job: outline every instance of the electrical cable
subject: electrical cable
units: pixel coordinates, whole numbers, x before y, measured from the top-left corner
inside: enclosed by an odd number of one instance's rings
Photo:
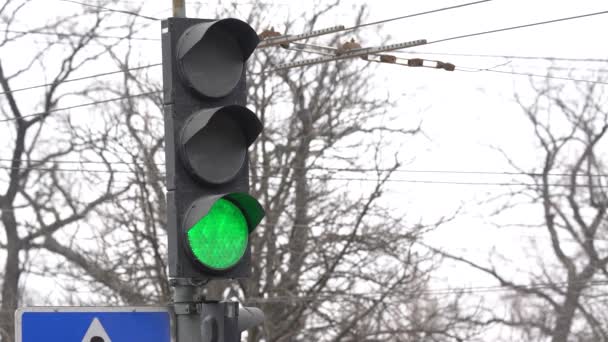
[[[409,169],[373,168],[325,167],[321,166],[307,166],[305,170],[311,170],[330,171],[356,173],[373,172],[419,173],[440,174],[487,175],[510,176],[519,176],[540,177],[544,176],[557,177],[572,177],[571,173],[550,173],[545,174],[536,172],[510,171],[494,171],[472,170],[425,170]],[[133,162],[118,161],[108,162],[98,161],[58,160],[37,160],[33,159],[27,160],[23,159],[19,162],[43,163],[42,162],[61,164],[80,164],[123,165],[136,165],[143,166],[143,163]],[[575,177],[608,177],[608,174],[593,174],[577,173]],[[285,165],[283,166],[270,166],[269,169],[285,169],[294,170],[301,169],[298,167]],[[0,158],[0,162],[12,162],[15,160],[8,158]],[[263,169],[263,165],[259,164],[254,166],[257,169]],[[153,163],[158,166],[163,166],[166,164],[160,163]]]
[[[358,29],[364,27],[381,24],[393,21],[424,15],[449,10],[455,9],[488,2],[492,1],[494,0],[483,0],[461,4],[442,8],[426,11],[392,18],[371,22],[363,24],[355,25],[351,27],[344,28],[341,32],[353,31]]]
[[[500,32],[547,24],[583,18],[600,15],[608,13],[608,11],[602,11],[561,18],[526,24],[490,30],[467,34],[449,37],[431,41],[422,40],[410,42],[410,46],[399,48],[395,48],[387,49],[386,46],[367,49],[384,49],[377,51],[396,51],[400,49],[421,45],[426,45],[465,38]],[[257,74],[285,70],[308,65],[332,62],[336,60],[349,58],[358,57],[365,49],[357,49],[352,51],[350,56],[346,54],[341,56],[337,55],[333,57],[320,57],[315,59],[292,62],[276,66],[266,71],[262,71]],[[371,54],[376,53],[370,51]],[[418,42],[424,42],[423,44]]]
[[[458,71],[467,72],[491,72],[505,74],[509,74],[523,76],[542,78],[551,79],[564,80],[577,82],[581,82],[593,84],[597,84],[608,85],[608,82],[602,81],[593,80],[585,79],[577,79],[573,78],[556,76],[527,73],[511,71],[507,71],[490,69],[479,69],[475,71],[457,69]]]
[[[156,66],[162,65],[162,63],[149,64],[149,65],[131,68],[129,69],[112,72],[98,74],[80,77],[81,78],[68,79],[61,82],[64,83],[92,78],[100,76],[104,76],[127,71],[143,69]],[[38,85],[25,87],[19,89],[11,90],[10,93],[31,89],[48,86],[53,84],[44,84]],[[116,37],[105,36],[105,38],[115,38],[121,41],[125,39],[136,39],[128,36]],[[145,24],[140,28],[145,28],[151,24]],[[1,92],[0,95],[6,94],[10,92]],[[93,35],[92,37],[101,37],[99,36]],[[87,36],[83,34],[82,37]]]
[[[548,289],[566,289],[571,285],[566,282],[556,282],[554,283],[520,284],[507,285],[485,286],[459,287],[431,289],[417,291],[397,292],[401,295],[439,295],[490,293],[494,292],[517,291],[521,292]],[[245,302],[258,303],[272,302],[301,301],[314,301],[330,299],[334,299],[337,297],[348,297],[363,298],[368,297],[368,299],[373,300],[370,296],[387,296],[387,292],[375,291],[370,291],[363,293],[337,293],[303,296],[290,296],[256,297],[245,298]],[[608,286],[608,281],[591,281],[589,282],[584,282],[588,288]]]
[[[153,91],[149,92],[131,95],[125,96],[104,100],[87,103],[66,107],[51,109],[47,111],[24,115],[23,115],[18,118],[12,118],[4,119],[0,120],[0,122],[6,122],[13,121],[22,120],[27,117],[43,116],[50,113],[62,111],[89,106],[111,102],[126,99],[144,96],[161,93],[161,91]]]
[[[352,31],[362,27],[398,20],[411,17],[448,10],[472,5],[492,1],[494,0],[483,0],[442,8],[404,16],[382,20],[354,26],[343,29],[342,31]],[[31,33],[32,34],[57,35],[62,36],[73,36],[82,37],[83,35],[72,33],[59,33],[31,30],[33,31],[5,30],[0,30],[0,32],[5,32],[25,34]],[[98,8],[106,10],[124,13],[132,15],[142,16],[133,12],[120,10],[110,9],[94,5],[86,4],[71,0],[58,0],[61,1],[79,4],[86,6]],[[136,40],[159,41],[161,40],[158,38],[149,38],[142,37],[138,38],[130,38]],[[96,38],[111,38],[118,39],[124,37],[110,36],[96,36]],[[161,20],[158,18],[143,16],[145,18],[153,20]]]
[[[608,82],[602,81],[593,80],[585,79],[577,79],[569,77],[564,77],[548,75],[544,75],[511,71],[495,70],[496,66],[489,68],[483,68],[463,67],[461,66],[454,69],[463,72],[493,72],[498,73],[519,75],[533,77],[537,77],[550,79],[569,80],[567,81],[582,82],[596,84],[608,85]],[[319,51],[306,50],[302,49],[287,47],[288,50],[296,51],[300,51],[326,56],[332,56],[332,54]],[[413,67],[406,64],[399,63],[389,62],[385,64],[400,65],[398,66]],[[383,63],[384,62],[369,60],[373,62]],[[433,66],[428,68],[434,68]]]
[[[149,16],[144,15],[134,12],[126,10],[114,9],[108,8],[101,6],[88,4],[72,0],[58,0],[58,1],[71,3],[93,8],[100,9],[100,10],[113,12],[125,14],[143,18],[149,20],[160,21],[161,19]]]
[[[550,66],[526,65],[521,65],[521,64],[516,67],[523,69],[531,69],[536,70],[551,71],[555,70],[557,71],[580,72],[603,73],[608,72],[608,69],[581,68],[577,67],[569,67],[552,65]],[[508,72],[505,70],[498,70],[497,68],[502,66],[508,64],[508,63],[487,68],[469,67],[460,67],[456,66],[456,70],[460,71],[469,72],[474,72],[491,71],[495,70]],[[545,77],[548,75],[540,75],[529,75],[532,76]],[[578,81],[578,79],[567,78],[569,80]]]
[[[422,293],[431,294],[439,294],[460,293],[464,292],[473,293],[479,293],[516,290],[510,286],[503,285],[497,286],[437,289],[424,291]],[[470,37],[485,34],[498,32],[574,19],[595,15],[608,13],[607,11],[565,18],[501,29],[447,38],[429,42],[428,44]],[[22,116],[24,117],[44,115],[50,112],[65,110],[87,106],[134,97],[154,94],[159,92],[152,92],[148,93],[140,94],[106,100],[69,107],[56,109],[43,113],[39,113]],[[484,0],[437,10],[420,13],[356,26],[348,29],[355,29],[367,26],[429,13],[491,1],[492,0]],[[131,12],[104,8],[99,6],[89,5],[69,0],[59,0],[62,1],[76,3],[86,6],[95,7],[105,10],[129,14],[138,16],[152,20],[159,20],[158,18],[148,17]],[[458,182],[440,182],[441,184],[510,185],[531,185],[536,186],[536,184],[514,183],[480,183]],[[558,283],[518,285],[515,286],[526,289],[537,289],[552,288],[556,287]],[[51,170],[64,171],[109,172],[118,172],[131,173],[131,171],[118,171],[98,170],[76,169],[57,169],[50,168]],[[319,177],[316,179],[345,180],[378,181],[378,180],[363,178],[329,178]],[[486,69],[481,71],[487,71],[541,77],[547,77],[549,76],[528,74]],[[358,294],[354,293],[352,294],[332,294],[327,298],[333,298],[337,296],[354,296],[364,297],[371,293],[364,293]],[[89,76],[82,78],[68,80],[73,81],[78,80],[122,72],[124,71],[113,72]],[[591,286],[603,286],[608,285],[608,282],[602,281],[588,283]],[[299,299],[304,299],[308,297],[298,297],[288,296],[287,300]],[[568,80],[579,81],[588,81],[567,78],[549,77]],[[396,180],[398,181],[413,182],[421,182],[425,183],[429,181]],[[262,300],[271,300],[282,297],[272,297],[270,298],[258,298]],[[161,64],[146,66],[127,70],[134,70],[152,66],[156,66]],[[320,296],[308,296],[314,300],[318,300]],[[50,85],[48,84],[26,88],[29,89]],[[556,186],[572,186],[567,184],[553,184]],[[257,298],[247,298],[248,302]],[[408,171],[411,172],[425,172],[423,171]],[[24,89],[12,90],[15,91],[26,90]],[[10,120],[0,120],[0,122],[8,121]],[[464,171],[458,173],[470,173]],[[605,84],[604,82],[593,82]]]
[[[131,68],[109,72],[79,77],[75,78],[67,79],[61,82],[61,84],[66,83],[88,79],[115,74],[122,73],[129,71],[140,70],[157,66],[161,66],[163,63],[153,63],[155,64],[150,64],[138,67]],[[13,89],[8,92],[0,92],[0,96],[8,93],[12,93],[39,88],[53,85],[53,83],[48,83],[46,84],[34,85],[21,88]]]
[[[33,30],[26,31],[22,30],[10,30],[0,29],[0,32],[22,34],[32,34],[47,35],[73,37],[86,37],[91,36],[92,38],[115,39],[125,39],[145,41],[160,41],[160,38],[133,37],[123,36],[99,35],[96,34],[92,35],[83,34],[75,33],[51,32],[47,31]]]
[[[554,19],[538,22],[520,25],[502,28],[479,32],[449,37],[444,38],[432,41],[428,41],[426,45],[455,40],[477,36],[507,31],[524,28],[542,25],[559,22],[577,19],[606,14],[608,13],[608,10],[596,12],[573,16]]]
[[[125,36],[120,36],[102,35],[86,33],[87,34],[74,33],[56,32],[42,31],[46,28],[39,28],[25,31],[23,30],[14,30],[0,29],[0,32],[22,34],[30,34],[51,35],[61,37],[89,37],[94,38],[113,39],[117,39],[120,41],[125,39],[143,41],[160,41],[160,38],[133,37],[129,35]],[[141,26],[136,32],[142,29],[149,27],[153,22],[149,22]]]
[[[542,184],[540,184],[521,182],[476,182],[454,181],[419,180],[409,179],[396,179],[388,178],[386,182],[399,182],[403,183],[426,184],[453,185],[489,186],[515,186],[538,187]],[[312,179],[330,181],[358,181],[379,182],[382,180],[367,178],[343,177],[306,176],[307,179]],[[581,184],[551,183],[547,186],[562,187],[574,187],[578,188],[585,187],[583,188],[591,187],[591,189],[608,189],[608,185],[592,185],[592,186]],[[273,178],[282,179],[282,177],[276,176],[269,176],[269,178]]]
[[[388,178],[386,182],[395,182],[427,184],[460,185],[502,186],[516,186],[537,187],[543,184],[520,182],[474,182],[452,181],[423,180],[409,179],[396,179]],[[33,170],[48,171],[75,172],[114,173],[135,173],[135,171],[117,170],[101,170],[81,168],[66,169],[62,168],[36,167],[30,167],[26,166],[17,168],[9,166],[0,166],[0,169],[10,169]],[[383,181],[379,179],[355,177],[346,177],[324,176],[310,175],[305,177],[310,180],[337,181],[350,181],[377,182]],[[592,188],[590,189],[608,189],[608,185],[571,184],[563,183],[549,183],[548,186],[561,187]],[[279,176],[268,176],[268,178],[277,179],[283,179]],[[165,172],[159,172],[158,176],[165,176]]]
[[[323,35],[334,33],[339,33],[353,31],[363,27],[380,24],[393,21],[439,12],[458,8],[492,1],[494,0],[483,0],[456,5],[412,14],[380,20],[363,24],[359,24],[351,27],[345,27],[341,25],[319,30],[315,30],[305,33],[294,35],[282,35],[270,37],[263,39],[259,46],[261,48],[276,46]]]
[[[479,54],[457,53],[435,52],[417,51],[407,49],[409,50],[394,51],[393,53],[405,54],[428,55],[456,56],[467,57],[497,58],[513,59],[536,60],[560,61],[581,62],[599,62],[604,63],[608,62],[608,59],[598,58],[571,58],[565,57],[543,56],[532,56],[510,55]]]

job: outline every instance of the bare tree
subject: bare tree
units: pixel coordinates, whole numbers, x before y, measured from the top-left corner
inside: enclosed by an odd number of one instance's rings
[[[96,218],[86,221],[90,227],[100,223],[104,228],[94,240],[96,245],[94,251],[83,249],[76,240],[70,248],[51,250],[80,267],[61,270],[62,275],[70,278],[70,284],[78,283],[89,288],[92,280],[96,295],[94,302],[104,301],[119,304],[149,304],[169,302],[170,294],[166,270],[166,208],[164,176],[161,170],[164,154],[164,132],[161,111],[160,85],[149,79],[143,71],[129,64],[133,50],[130,46],[121,53],[109,51],[112,61],[124,72],[120,85],[113,81],[96,83],[97,89],[123,100],[115,102],[104,111],[106,125],[113,127],[112,133],[107,136],[103,146],[94,145],[96,149],[103,150],[114,155],[113,166],[116,172],[127,174],[126,180],[130,186],[129,190],[96,208]],[[146,94],[134,98],[133,94]]]
[[[126,193],[130,188],[130,182],[118,182],[111,159],[104,147],[114,127],[107,125],[87,125],[96,120],[71,117],[70,108],[92,108],[88,104],[65,107],[66,98],[97,101],[91,90],[75,90],[66,85],[76,72],[99,62],[105,54],[122,40],[114,39],[110,42],[99,40],[99,33],[109,29],[106,23],[111,21],[112,13],[92,8],[75,7],[76,12],[57,18],[50,18],[49,23],[24,31],[14,28],[14,24],[32,8],[31,1],[6,0],[0,7],[0,22],[2,33],[0,47],[3,51],[0,66],[2,133],[6,138],[2,157],[5,188],[0,195],[0,216],[3,234],[0,241],[0,249],[4,252],[3,257],[0,318],[1,341],[11,341],[13,337],[13,322],[14,312],[28,287],[20,283],[24,275],[39,275],[46,277],[55,274],[51,255],[62,255],[71,262],[84,268],[100,282],[111,288],[117,284],[113,274],[98,268],[90,268],[86,254],[76,254],[72,245],[82,233],[79,224],[94,215],[98,207]],[[35,78],[46,86],[27,89],[11,86],[21,79],[31,79],[32,75],[44,75],[47,79]],[[30,56],[20,52],[18,61],[9,51],[21,43],[36,47]],[[96,173],[78,174],[78,167],[92,162],[98,167]],[[67,163],[76,159],[83,164]]]
[[[420,131],[419,127],[399,127],[392,122],[402,113],[391,113],[390,99],[370,96],[370,66],[362,61],[341,62],[271,74],[264,72],[281,61],[305,57],[303,53],[277,49],[258,50],[249,64],[249,102],[264,124],[264,130],[251,152],[251,179],[253,196],[260,199],[266,211],[266,219],[251,238],[254,266],[252,279],[242,281],[221,296],[242,295],[244,302],[262,306],[268,317],[264,329],[250,333],[249,340],[284,341],[298,339],[346,340],[363,339],[373,340],[395,335],[412,340],[453,340],[468,333],[464,327],[457,324],[460,310],[422,296],[436,261],[413,247],[417,238],[441,222],[429,225],[407,224],[403,217],[395,216],[381,202],[394,170],[401,165],[400,155],[382,153],[389,144],[410,138]],[[120,152],[137,176],[136,190],[127,198],[104,208],[103,220],[107,226],[132,232],[133,242],[147,240],[148,247],[137,246],[111,250],[116,261],[138,255],[129,272],[136,275],[147,269],[149,279],[137,278],[144,283],[151,280],[158,286],[146,299],[166,299],[164,280],[164,244],[165,208],[162,179],[159,175],[158,163],[162,161],[162,133],[160,111],[149,107],[141,111],[142,103],[151,99],[160,107],[159,98],[130,98],[129,106],[115,112],[115,123],[124,122],[112,149]],[[147,91],[151,89],[143,73],[126,75],[121,85],[99,85],[109,90],[121,91],[124,97],[134,90]],[[311,30],[320,18],[335,9],[335,4],[298,19],[285,22],[285,31]],[[263,5],[253,9],[246,21],[262,30],[270,12]],[[129,53],[113,57],[122,69],[132,64]],[[351,169],[350,177],[365,179],[352,180],[339,169]],[[329,43],[336,46],[342,37],[336,37]],[[127,287],[135,279],[123,278]],[[363,9],[356,20],[362,19]],[[132,122],[140,122],[139,129]]]
[[[486,265],[454,255],[442,254],[466,264],[492,277],[509,291],[501,298],[510,304],[510,311],[505,316],[493,311],[489,318],[475,322],[484,325],[500,325],[514,331],[527,341],[538,340],[550,340],[554,342],[579,341],[608,341],[605,294],[603,287],[606,283],[608,255],[605,245],[607,234],[606,156],[603,152],[608,128],[608,113],[604,91],[594,83],[558,84],[549,82],[539,85],[532,83],[537,95],[529,104],[516,95],[517,100],[530,124],[538,147],[538,169],[530,170],[519,167],[515,159],[503,152],[512,166],[530,177],[533,183],[520,191],[509,201],[516,202],[525,199],[526,203],[533,205],[541,222],[525,220],[517,223],[522,227],[544,231],[545,240],[537,240],[528,250],[537,263],[528,267],[531,284],[523,284],[513,279],[509,271],[492,264]]]
[[[439,259],[416,247],[417,240],[443,221],[428,224],[408,223],[405,217],[394,214],[384,197],[394,171],[402,164],[403,155],[392,152],[419,133],[421,127],[400,127],[397,119],[406,114],[394,109],[390,99],[378,96],[371,88],[372,68],[364,61],[344,61],[271,74],[265,72],[277,63],[306,57],[304,53],[279,49],[257,50],[249,66],[249,102],[264,124],[264,132],[252,148],[250,170],[253,196],[261,200],[267,217],[251,238],[254,266],[253,277],[231,285],[223,295],[241,297],[244,302],[262,306],[267,316],[264,328],[250,333],[249,341],[332,340],[382,340],[441,341],[464,340],[472,336],[465,324],[458,298],[450,297],[439,301],[429,292],[429,278]],[[117,304],[166,303],[170,297],[166,275],[165,208],[163,164],[163,133],[159,86],[147,69],[131,70],[139,65],[132,46],[102,44],[104,62],[111,61],[125,72],[120,81],[98,81],[71,93],[95,102],[108,98],[120,99],[98,105],[87,114],[95,113],[95,124],[87,124],[56,113],[40,115],[39,126],[55,118],[57,132],[79,147],[48,159],[71,156],[103,165],[102,172],[91,172],[91,163],[79,178],[72,172],[61,172],[60,164],[47,174],[36,165],[27,168],[40,186],[21,183],[21,195],[37,219],[25,227],[34,231],[45,224],[49,210],[53,216],[62,218],[63,210],[71,210],[77,218],[50,234],[41,233],[22,247],[55,257],[26,270],[30,273],[61,280],[67,300],[75,304],[92,303]],[[284,30],[291,33],[316,28],[320,19],[336,9],[337,3],[284,22]],[[267,6],[254,7],[246,21],[262,30],[271,18]],[[86,197],[87,211],[78,207],[86,201],[78,196],[90,190],[81,184],[108,185],[97,203]],[[135,18],[122,26],[128,44],[137,28]],[[59,195],[63,199],[49,209],[49,201]],[[334,46],[347,37],[336,37],[328,42]],[[93,30],[78,34],[92,38],[96,35]],[[361,22],[364,12],[362,8],[354,22]],[[46,145],[39,154],[55,151]],[[66,78],[53,82],[59,86]]]
[[[407,223],[404,217],[394,215],[382,203],[383,194],[391,182],[392,172],[401,165],[400,155],[383,152],[392,144],[401,144],[419,132],[421,127],[399,127],[396,119],[405,113],[394,112],[390,99],[373,96],[371,81],[374,69],[363,61],[344,61],[284,71],[271,75],[264,72],[280,62],[308,58],[305,53],[280,49],[258,50],[250,64],[249,101],[264,124],[264,130],[251,152],[252,194],[261,200],[266,211],[265,221],[252,240],[254,270],[252,279],[241,282],[241,289],[246,302],[261,303],[267,319],[263,332],[252,332],[248,340],[288,341],[297,340],[381,340],[388,337],[403,340],[421,340],[417,335],[426,332],[426,340],[450,339],[467,330],[453,327],[446,333],[413,323],[413,304],[425,307],[423,293],[436,260],[415,249],[415,243],[425,232],[438,224],[427,226]],[[283,24],[285,32],[307,31],[317,27],[317,22],[337,6],[337,2],[317,9],[305,20],[286,20]],[[265,8],[251,13],[247,21],[262,29],[268,27]],[[326,43],[335,47],[348,37],[335,36]],[[354,23],[361,23],[366,9],[361,8]]]

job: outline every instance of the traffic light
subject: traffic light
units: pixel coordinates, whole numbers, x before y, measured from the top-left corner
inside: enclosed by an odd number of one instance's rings
[[[162,36],[167,196],[169,277],[202,280],[214,278],[239,278],[249,276],[251,255],[248,237],[265,215],[258,201],[249,195],[248,148],[262,131],[262,124],[254,113],[246,108],[245,63],[259,42],[258,36],[248,24],[235,19],[210,20],[187,18],[170,18],[162,22]]]

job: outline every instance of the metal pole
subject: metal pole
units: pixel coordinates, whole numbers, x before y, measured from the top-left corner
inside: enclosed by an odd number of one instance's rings
[[[176,17],[186,17],[186,9],[185,0],[172,0],[173,4],[173,16]]]
[[[239,308],[238,302],[222,302],[215,300],[207,300],[196,294],[199,287],[184,279],[173,279],[171,283],[174,289],[173,302],[173,309],[175,316],[175,334],[177,342],[238,342],[242,331],[259,324],[263,321],[263,313],[258,309],[259,313],[253,308]],[[239,322],[239,313],[243,313],[243,321]]]
[[[193,286],[178,284],[174,284],[174,309],[176,321],[176,338],[177,342],[201,342],[200,327],[200,317],[197,312],[195,293],[197,289]]]

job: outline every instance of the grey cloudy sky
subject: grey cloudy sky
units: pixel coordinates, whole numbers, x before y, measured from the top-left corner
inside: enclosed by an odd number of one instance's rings
[[[404,126],[423,120],[425,136],[403,147],[402,155],[411,162],[402,168],[414,170],[512,171],[503,157],[490,147],[502,147],[524,168],[534,168],[536,158],[532,133],[512,95],[517,91],[524,99],[532,96],[529,77],[489,72],[449,72],[427,69],[415,69],[390,65],[380,65],[373,80],[379,92],[389,93],[399,103],[395,111],[401,115]],[[458,66],[484,69],[508,62],[497,70],[544,74],[551,63],[540,60],[447,56],[433,53],[479,54],[589,58],[607,58],[608,50],[604,37],[608,24],[608,14],[507,32],[445,42],[415,48],[419,55],[399,55],[404,57],[417,56],[454,63]],[[422,218],[429,220],[450,214],[463,205],[463,214],[430,236],[428,242],[435,246],[472,255],[479,260],[485,260],[489,251],[495,248],[517,260],[525,260],[525,255],[519,252],[522,243],[537,232],[514,230],[496,230],[488,220],[489,208],[473,206],[474,202],[505,191],[505,187],[472,185],[420,184],[395,181],[391,186],[390,205],[413,219]],[[390,35],[390,43],[420,39],[435,40],[498,28],[605,10],[608,6],[605,0],[558,1],[546,0],[495,0],[484,4],[392,22],[381,26],[382,36]],[[365,3],[369,10],[368,22],[463,3],[467,1],[377,1],[343,1],[338,10],[318,23],[319,28],[341,24],[352,25],[353,5]],[[513,182],[512,176],[467,175],[434,173],[397,173],[394,179],[467,182]],[[603,63],[558,61],[553,64],[567,69],[553,71],[556,76],[596,79]],[[443,274],[449,278],[451,286],[493,284],[460,267],[456,270],[447,264]],[[70,10],[75,5],[51,0],[33,0],[39,3],[32,11],[33,18],[43,20],[45,16]],[[276,26],[280,30],[281,14],[294,16],[313,5],[305,1],[270,1],[266,3],[277,3]],[[160,62],[160,43],[140,42],[141,64]],[[170,15],[170,0],[144,2],[143,13],[161,18]],[[17,66],[21,53],[33,54],[32,46],[24,45],[2,57]],[[360,31],[366,46],[381,44],[383,38],[370,28]],[[215,13],[216,2],[188,4],[190,15],[200,6],[200,13]],[[526,208],[518,212],[517,220],[534,222],[539,219],[534,209]],[[141,37],[160,37],[160,24],[154,23],[140,33]],[[42,83],[44,79],[33,75],[15,86]],[[135,0],[115,3],[112,8],[127,7],[139,3]],[[116,67],[108,63],[107,68],[90,69],[95,72],[112,71]],[[21,22],[21,28],[28,28],[32,23]],[[251,3],[244,1],[242,14]],[[69,98],[61,106],[71,105]]]

